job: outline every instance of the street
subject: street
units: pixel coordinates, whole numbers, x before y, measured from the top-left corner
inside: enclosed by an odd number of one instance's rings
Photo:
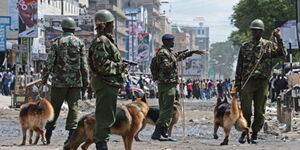
[[[133,142],[133,149],[138,150],[195,150],[199,150],[230,149],[234,150],[241,149],[250,150],[254,149],[261,150],[296,150],[300,145],[300,134],[295,131],[287,133],[279,133],[279,136],[274,136],[274,134],[266,134],[260,131],[259,135],[260,143],[256,145],[250,144],[241,144],[237,142],[240,133],[233,129],[230,138],[228,146],[219,146],[224,137],[223,130],[221,127],[219,130],[219,139],[214,140],[212,134],[213,108],[216,102],[216,98],[209,100],[185,100],[185,120],[186,138],[183,137],[182,120],[177,123],[173,131],[173,137],[177,139],[177,142],[162,142],[150,140],[151,135],[154,129],[153,125],[147,125],[145,129],[140,133],[140,137],[144,142]],[[1,107],[0,112],[0,149],[36,150],[45,149],[54,150],[62,149],[63,143],[67,137],[67,133],[64,129],[67,111],[63,110],[57,123],[57,127],[54,131],[53,139],[51,144],[46,146],[39,142],[38,145],[34,145],[18,146],[21,142],[21,132],[18,121],[18,117],[19,109],[8,109],[4,107]],[[80,101],[80,116],[94,111],[95,107],[94,104],[95,100],[86,100],[84,101]],[[119,150],[124,149],[122,137],[113,135],[108,144],[110,150]],[[149,105],[157,105],[157,99],[148,99]],[[122,100],[118,100],[119,105],[128,103],[131,101]],[[94,143],[89,149],[95,149]],[[269,126],[275,130],[277,126]],[[272,119],[267,119],[266,122],[272,121]],[[267,118],[270,116],[267,112]],[[2,96],[0,100],[4,100]],[[8,100],[7,97],[4,98]]]

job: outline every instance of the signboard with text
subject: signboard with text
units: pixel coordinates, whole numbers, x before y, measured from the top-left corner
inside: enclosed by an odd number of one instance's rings
[[[0,23],[0,52],[2,52],[6,51],[6,28],[5,30],[6,26],[5,25],[1,25]]]

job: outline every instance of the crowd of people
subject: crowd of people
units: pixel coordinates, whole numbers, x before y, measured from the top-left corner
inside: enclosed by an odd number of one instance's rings
[[[8,67],[8,69],[5,69],[1,68],[0,71],[0,86],[1,94],[7,96],[11,95],[11,91],[13,87],[12,84],[14,80],[14,76],[15,76]]]
[[[186,95],[186,98],[194,98],[204,100],[208,100],[215,96],[224,97],[226,94],[226,96],[230,96],[229,92],[232,90],[234,82],[234,80],[227,79],[223,80],[215,80],[215,81],[207,79],[199,80],[201,79],[195,80],[188,79],[186,83],[184,85],[184,90],[183,94]]]

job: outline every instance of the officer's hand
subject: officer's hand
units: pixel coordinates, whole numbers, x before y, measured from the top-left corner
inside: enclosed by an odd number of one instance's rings
[[[276,28],[275,30],[274,28],[273,35],[273,36],[277,38],[277,39],[281,39],[281,35],[280,28]]]
[[[238,87],[233,88],[230,92],[230,94],[236,94],[238,90]]]
[[[194,54],[203,55],[205,54],[205,52],[200,50],[194,50],[193,52]]]

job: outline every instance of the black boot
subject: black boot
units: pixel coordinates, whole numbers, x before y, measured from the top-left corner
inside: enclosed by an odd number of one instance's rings
[[[155,130],[151,137],[151,139],[155,140],[164,141],[175,141],[175,139],[173,139],[169,137],[168,138],[167,132],[168,131],[164,128],[158,125],[156,125]]]
[[[64,143],[65,144],[67,144],[70,138],[71,138],[75,131],[75,129],[70,129],[72,130],[69,130],[68,138],[67,139]]]
[[[176,139],[169,137],[168,133],[167,135],[168,128],[162,128],[162,132],[161,135],[163,139],[164,137],[163,141],[176,141]]]
[[[51,142],[52,130],[46,130],[46,134],[45,135],[46,141],[47,143],[45,144],[49,145]]]
[[[258,143],[257,138],[257,132],[253,132],[251,136],[251,143],[253,144],[257,144]]]
[[[99,142],[97,143],[96,144],[96,149],[99,150],[108,150],[107,143],[105,142]]]
[[[152,135],[151,138],[151,139],[155,140],[159,140],[161,137],[161,127],[157,125],[156,124],[155,130]]]
[[[244,144],[246,142],[245,135],[246,137],[246,133],[244,132],[243,131],[238,141],[240,142],[238,143]]]

